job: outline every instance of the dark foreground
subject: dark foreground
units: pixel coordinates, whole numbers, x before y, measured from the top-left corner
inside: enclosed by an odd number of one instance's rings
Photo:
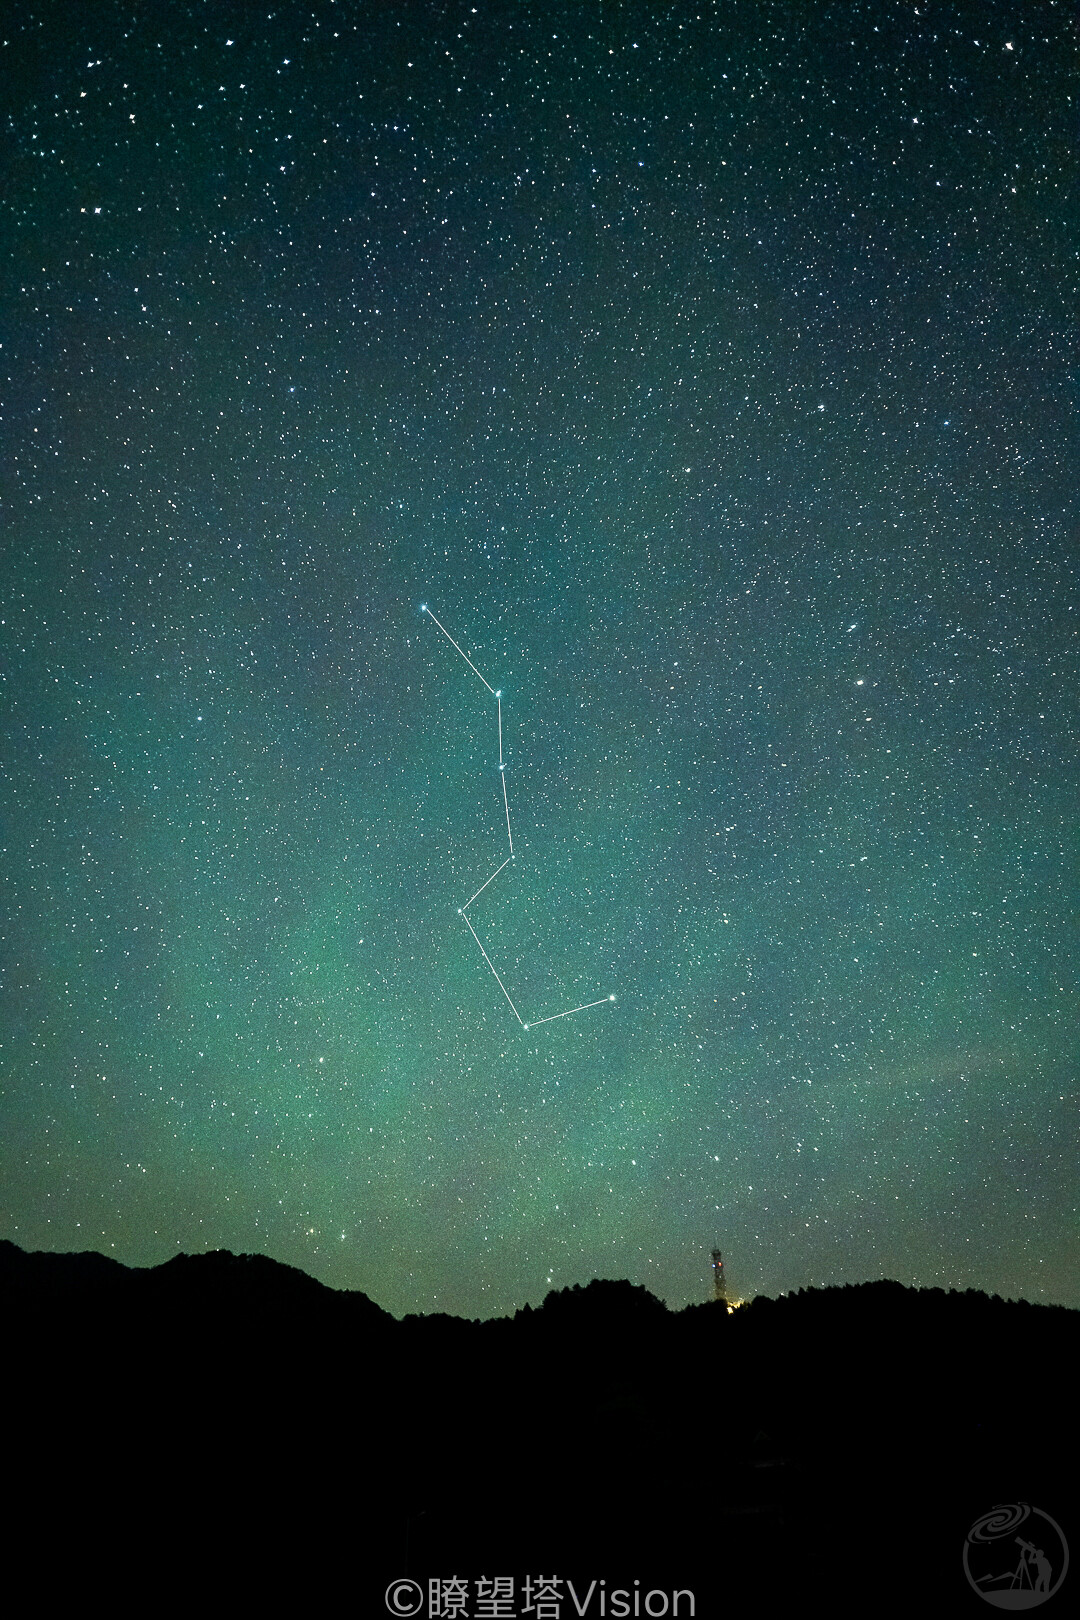
[[[677,1590],[681,1615],[851,1614],[976,1615],[994,1612],[968,1585],[962,1559],[968,1527],[997,1504],[1026,1503],[1053,1517],[1080,1558],[1076,1479],[1080,1312],[884,1283],[757,1300],[732,1316],[712,1304],[672,1314],[644,1290],[609,1281],[549,1296],[542,1309],[487,1323],[437,1317],[392,1319],[362,1295],[337,1293],[263,1258],[212,1254],[134,1272],[100,1256],[29,1255],[0,1243],[0,1293],[11,1352],[6,1458],[18,1501],[9,1556],[32,1572],[56,1613],[73,1600],[107,1601],[111,1612],[427,1613],[529,1620],[669,1612]],[[1074,1570],[1043,1612],[1070,1610],[1080,1572]],[[408,1577],[421,1591],[402,1587],[387,1608],[386,1587]],[[1019,1557],[1009,1535],[1000,1556]]]

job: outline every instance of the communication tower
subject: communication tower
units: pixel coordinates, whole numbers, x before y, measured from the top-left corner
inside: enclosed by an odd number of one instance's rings
[[[727,1304],[727,1294],[722,1255],[720,1249],[712,1249],[712,1262],[714,1278],[714,1292],[713,1297],[715,1302]]]

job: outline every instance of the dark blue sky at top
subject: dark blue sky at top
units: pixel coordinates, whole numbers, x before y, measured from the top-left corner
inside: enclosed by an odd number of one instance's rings
[[[1076,801],[1075,67],[1065,4],[321,5],[17,6],[1,30],[6,82],[4,220],[0,1091],[3,1233],[29,1248],[94,1248],[139,1265],[214,1246],[265,1252],[401,1311],[496,1314],[593,1275],[631,1277],[677,1305],[707,1295],[714,1242],[741,1294],[881,1276],[1076,1303]],[[456,912],[506,853],[493,707],[482,687],[419,609],[427,602],[502,698],[516,858],[469,914],[526,1020],[614,993],[616,1002],[523,1032]]]

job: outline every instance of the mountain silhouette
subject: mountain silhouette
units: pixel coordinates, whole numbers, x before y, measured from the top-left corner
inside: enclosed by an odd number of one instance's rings
[[[125,1590],[257,1605],[349,1603],[357,1615],[386,1614],[385,1589],[393,1577],[558,1573],[623,1587],[694,1588],[698,1613],[797,1613],[815,1589],[836,1614],[911,1612],[894,1571],[914,1568],[929,1612],[957,1613],[970,1596],[960,1561],[968,1526],[994,1503],[1026,1500],[1080,1531],[1075,1512],[1076,1409],[1071,1391],[1080,1357],[1080,1312],[884,1281],[756,1299],[732,1314],[710,1303],[672,1312],[644,1288],[608,1279],[550,1292],[539,1307],[487,1322],[413,1314],[398,1321],[363,1294],[330,1289],[296,1269],[257,1255],[178,1255],[161,1266],[137,1270],[96,1254],[32,1254],[0,1241],[0,1287],[8,1352],[7,1458],[29,1526],[70,1570],[100,1569],[106,1548],[117,1547]]]

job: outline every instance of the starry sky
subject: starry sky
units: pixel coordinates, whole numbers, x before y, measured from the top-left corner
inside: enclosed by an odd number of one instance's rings
[[[1070,966],[1077,822],[1075,287],[1069,204],[1077,84],[1067,3],[802,3],[764,0],[170,4],[24,2],[6,16],[4,224],[0,1092],[0,1233],[28,1248],[96,1249],[138,1266],[209,1248],[264,1252],[391,1309],[495,1316],[591,1276],[629,1277],[677,1306],[709,1296],[714,1243],[740,1295],[883,1277],[1080,1305],[1076,1258],[1076,983]],[[516,858],[468,913],[525,1021],[613,994],[617,1001],[523,1031],[456,912],[507,853],[494,704],[420,606],[431,608],[501,697]]]

